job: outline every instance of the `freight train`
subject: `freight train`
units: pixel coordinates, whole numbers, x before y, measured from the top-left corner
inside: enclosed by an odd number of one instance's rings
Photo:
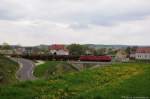
[[[87,55],[83,56],[79,56],[67,55],[21,55],[17,56],[15,55],[12,57],[18,57],[25,58],[33,60],[56,60],[61,61],[59,60],[64,61],[70,60],[73,61],[71,60],[76,61],[101,61],[104,62],[102,61],[109,62],[113,59],[111,58],[113,57],[105,55],[103,56],[85,56]]]
[[[112,58],[111,56],[80,56],[79,60],[82,61],[102,61],[109,62],[113,59]]]

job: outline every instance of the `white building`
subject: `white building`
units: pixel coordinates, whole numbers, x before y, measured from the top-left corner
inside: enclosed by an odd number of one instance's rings
[[[137,48],[135,55],[135,59],[144,60],[150,60],[150,48]]]
[[[69,51],[66,49],[64,45],[60,45],[56,44],[58,45],[54,44],[56,45],[51,45],[49,48],[50,53],[54,55],[69,55]]]
[[[12,50],[0,50],[0,54],[11,55],[15,52]]]
[[[50,53],[54,55],[54,54],[57,55],[69,55],[69,52],[64,50],[50,50]]]

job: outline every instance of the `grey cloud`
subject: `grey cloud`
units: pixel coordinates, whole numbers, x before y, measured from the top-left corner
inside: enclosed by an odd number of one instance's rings
[[[100,25],[105,26],[111,26],[118,22],[127,21],[137,20],[141,20],[145,18],[145,17],[150,15],[150,8],[146,10],[145,9],[141,11],[138,11],[138,9],[135,9],[131,11],[124,13],[120,13],[114,14],[114,15],[109,13],[109,12],[105,14],[105,12],[103,15],[103,12],[89,12],[83,13],[85,12],[81,13],[74,13],[71,15],[67,15],[69,16],[65,15],[64,17],[66,17],[66,20],[74,21],[83,25],[84,24],[86,26],[88,24]]]
[[[84,42],[88,38],[87,42],[103,42],[112,43],[111,40],[116,41],[120,41],[121,38],[125,35],[130,38],[130,34],[133,34],[133,31],[136,30],[133,25],[131,27],[130,24],[138,25],[144,28],[140,31],[134,31],[139,34],[133,39],[138,42],[142,32],[144,32],[147,36],[149,32],[149,28],[145,31],[148,25],[139,25],[140,23],[141,20],[147,21],[146,17],[150,15],[150,0],[1,0],[0,5],[0,36],[1,40],[15,41],[17,37],[16,35],[20,34],[20,38],[23,40],[18,39],[17,38],[18,42],[26,43],[30,44],[44,42],[48,42],[51,40],[54,42],[76,42],[74,41],[80,42]],[[126,28],[126,26],[121,27],[118,25],[129,23]],[[131,23],[137,20],[139,23]],[[142,36],[142,41],[144,38],[148,39],[144,36]],[[127,39],[124,39],[124,41],[129,43]],[[85,39],[81,38],[86,35]],[[11,33],[12,37],[8,37]],[[117,38],[118,33],[120,39]],[[105,36],[102,34],[106,34]],[[111,39],[109,40],[109,38],[113,38]],[[96,37],[96,41],[95,40]]]
[[[75,23],[71,24],[70,25],[68,28],[71,28],[75,30],[83,30],[89,28],[88,24]]]

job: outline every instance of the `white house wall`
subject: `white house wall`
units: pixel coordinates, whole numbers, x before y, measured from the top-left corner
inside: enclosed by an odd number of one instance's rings
[[[54,54],[55,53],[58,55],[69,55],[69,52],[68,51],[60,50],[50,50],[50,53]]]
[[[68,52],[63,50],[59,50],[58,52],[57,50],[57,55],[69,55],[69,53]]]
[[[135,56],[136,59],[141,59],[142,61],[142,59],[146,60],[150,60],[150,53],[136,53]]]

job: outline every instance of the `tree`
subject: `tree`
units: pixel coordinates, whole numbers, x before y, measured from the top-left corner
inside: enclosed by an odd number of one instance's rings
[[[2,47],[0,48],[3,50],[8,50],[12,49],[10,45],[7,43],[3,43]]]
[[[103,49],[99,49],[94,51],[94,55],[98,56],[101,55],[105,55],[106,53],[105,54],[106,48],[101,48]]]
[[[105,55],[106,53],[106,48],[102,48],[97,51],[99,51],[99,55]]]
[[[89,49],[88,46],[77,44],[72,44],[68,46],[67,47],[68,51],[69,50],[70,55],[77,55],[77,56],[81,55],[85,55],[85,50],[88,50]]]
[[[97,50],[94,50],[93,55],[98,56],[99,54]]]
[[[127,47],[125,50],[125,52],[129,55],[131,51],[131,47]]]
[[[111,55],[116,55],[117,51],[118,50],[112,50],[114,49],[110,48],[108,49],[108,53],[106,54]]]
[[[137,47],[138,46],[135,46],[131,47],[127,47],[126,50],[125,50],[128,55],[131,54],[131,53],[136,51]]]
[[[137,46],[133,46],[131,49],[131,52],[136,52],[136,50],[138,47]]]

